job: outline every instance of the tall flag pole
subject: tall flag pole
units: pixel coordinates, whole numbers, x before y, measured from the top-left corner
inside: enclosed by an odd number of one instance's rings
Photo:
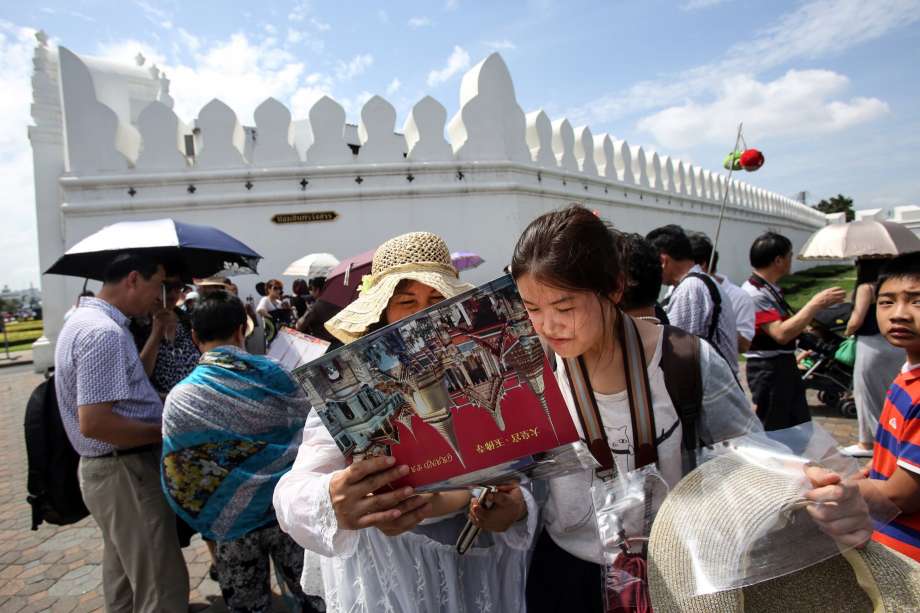
[[[715,260],[726,206],[731,185],[732,176],[735,168],[734,157],[738,149],[742,139],[742,133],[743,121],[738,126],[735,144],[732,151],[726,161],[732,161],[728,166],[729,172],[725,190],[723,194],[719,217],[709,264],[709,270],[712,274]]]

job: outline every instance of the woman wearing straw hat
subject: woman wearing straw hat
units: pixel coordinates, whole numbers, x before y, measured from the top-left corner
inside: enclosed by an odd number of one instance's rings
[[[497,611],[523,611],[527,553],[536,529],[537,512],[530,494],[521,488],[508,487],[499,520],[485,525],[502,533],[482,532],[476,546],[460,557],[454,545],[467,520],[465,512],[471,498],[466,490],[414,496],[411,487],[375,496],[368,495],[409,472],[406,466],[393,466],[393,457],[370,458],[348,465],[314,411],[305,425],[303,440],[293,470],[282,478],[273,495],[280,526],[305,548],[320,554],[327,606],[332,610],[385,610],[407,612],[492,610]],[[416,232],[393,238],[376,249],[369,278],[365,277],[360,297],[326,323],[329,332],[346,344],[381,326],[392,323],[473,287],[459,280],[446,245],[440,237],[426,232]]]
[[[583,379],[591,383],[587,390],[602,428],[609,459],[621,474],[637,468],[636,437],[632,431],[633,399],[626,388],[637,389],[633,375],[643,378],[643,362],[647,373],[642,384],[650,397],[641,406],[654,416],[650,443],[639,448],[644,455],[653,447],[658,471],[670,487],[676,485],[685,470],[681,452],[683,428],[664,379],[662,367],[664,329],[660,326],[631,318],[620,310],[625,272],[623,237],[590,211],[578,205],[545,214],[530,224],[518,241],[512,259],[512,273],[538,334],[562,360],[575,360]],[[529,611],[603,611],[601,564],[605,561],[594,513],[590,488],[597,477],[589,471],[550,480],[550,495],[544,507],[545,530],[536,545],[527,588],[527,606]],[[698,438],[710,444],[763,429],[725,361],[707,343],[699,343],[699,359],[702,376],[702,405],[694,422]],[[837,502],[812,514],[826,532],[853,543],[867,540],[872,531],[867,509],[856,485],[838,486],[839,475],[821,473],[809,494],[811,500],[832,500]],[[574,415],[584,394],[573,395],[567,374],[571,361],[556,370],[562,394]],[[626,537],[646,536],[640,522],[625,521]]]

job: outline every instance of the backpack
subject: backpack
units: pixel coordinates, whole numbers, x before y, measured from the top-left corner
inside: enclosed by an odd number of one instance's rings
[[[690,272],[685,278],[693,277],[699,279],[706,285],[713,303],[713,309],[708,330],[704,338],[712,345],[716,346],[715,342],[718,331],[718,325],[721,314],[721,295],[715,281],[710,276],[700,272]]]
[[[696,450],[700,443],[697,433],[697,424],[701,412],[703,393],[702,375],[700,365],[700,338],[667,324],[663,329],[661,365],[667,390],[679,418],[682,427],[683,465],[683,474],[687,474],[696,467]]]
[[[53,375],[37,386],[30,396],[25,413],[24,426],[28,468],[27,487],[28,493],[27,500],[32,508],[32,530],[37,530],[42,521],[57,525],[66,525],[78,522],[89,515],[79,486],[78,469],[80,457],[74,449],[66,433],[60,414]]]

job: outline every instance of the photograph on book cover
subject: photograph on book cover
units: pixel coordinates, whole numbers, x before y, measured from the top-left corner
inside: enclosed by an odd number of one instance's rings
[[[579,436],[511,276],[505,276],[420,312],[393,325],[381,329],[293,371],[305,389],[317,413],[344,455],[356,460],[373,455],[389,454],[410,467],[410,474],[393,486],[411,485],[417,487],[446,482],[457,486],[466,482],[456,477],[472,473],[483,480],[502,474],[501,465],[518,467],[538,465],[542,458],[531,456],[578,441]]]

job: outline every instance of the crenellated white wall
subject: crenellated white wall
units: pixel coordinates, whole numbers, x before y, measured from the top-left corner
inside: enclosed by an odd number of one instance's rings
[[[304,119],[294,120],[282,102],[269,98],[255,110],[255,128],[242,127],[234,111],[218,99],[210,101],[200,112],[191,129],[175,116],[166,78],[151,68],[149,90],[135,84],[120,97],[123,107],[139,109],[134,119],[107,106],[98,92],[98,66],[90,70],[81,58],[61,47],[56,55],[41,40],[36,50],[34,132],[36,187],[41,180],[47,189],[36,191],[42,269],[84,236],[116,221],[169,217],[221,227],[263,254],[262,277],[277,276],[289,262],[309,252],[326,251],[343,257],[370,249],[398,233],[426,229],[443,235],[452,249],[476,251],[487,263],[463,276],[475,284],[499,275],[521,230],[537,215],[572,202],[584,203],[623,230],[643,233],[669,222],[713,235],[723,193],[730,193],[720,248],[723,272],[739,281],[747,272],[747,251],[752,239],[769,227],[785,233],[797,244],[828,221],[824,215],[792,200],[644,148],[536,110],[526,114],[518,104],[509,72],[500,55],[494,53],[468,71],[461,81],[459,110],[449,121],[443,104],[427,96],[412,108],[400,134],[395,130],[396,113],[391,103],[376,95],[363,106],[357,128],[346,125],[344,108],[328,96],[317,100]],[[45,335],[35,348],[37,369],[61,326],[59,318],[79,290],[80,282],[46,276],[42,284],[46,308]],[[275,214],[335,211],[339,217],[333,222],[279,225],[270,221]],[[251,276],[236,279],[245,297],[258,279]],[[52,134],[57,128],[60,138],[46,145],[37,132]],[[194,156],[185,150],[186,135],[195,141]],[[56,111],[48,91],[59,91]],[[113,77],[105,72],[106,87],[112,89]]]

